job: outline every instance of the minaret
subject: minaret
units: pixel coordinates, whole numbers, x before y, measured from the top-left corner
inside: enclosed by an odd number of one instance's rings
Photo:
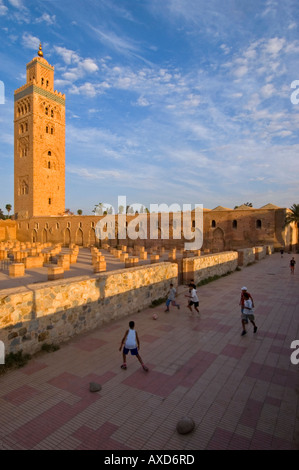
[[[65,211],[65,95],[54,91],[54,69],[43,56],[41,43],[37,55],[27,65],[27,77],[26,84],[15,91],[14,98],[15,102],[14,107],[14,212],[17,218],[29,218],[37,216],[59,215]]]

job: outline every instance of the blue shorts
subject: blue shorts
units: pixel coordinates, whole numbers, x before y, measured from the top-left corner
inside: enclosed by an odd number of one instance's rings
[[[123,354],[127,355],[129,352],[130,350],[131,354],[132,355],[138,355],[138,348],[130,349],[128,349],[124,347],[123,350]]]

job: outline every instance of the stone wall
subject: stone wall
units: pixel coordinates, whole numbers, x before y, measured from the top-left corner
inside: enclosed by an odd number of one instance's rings
[[[2,291],[0,295],[0,340],[5,343],[6,354],[20,350],[30,353],[40,350],[43,342],[56,344],[67,340],[77,334],[96,328],[107,322],[138,312],[147,307],[156,299],[166,296],[171,281],[177,286],[178,269],[177,264],[169,263],[159,263],[149,266],[130,268],[123,271],[115,271],[98,275],[91,278],[86,277],[40,284],[34,284],[24,287]]]
[[[8,220],[0,220],[0,241],[16,240],[17,225],[16,222],[10,219],[6,219]]]
[[[220,276],[236,269],[238,265],[238,253],[235,251],[231,251],[229,252],[225,252],[205,255],[191,258],[187,258],[183,259],[183,279],[185,283],[193,279],[196,284],[202,280],[216,275],[220,275]]]
[[[240,249],[238,251],[238,266],[246,266],[254,262],[255,260],[255,247],[250,248]]]

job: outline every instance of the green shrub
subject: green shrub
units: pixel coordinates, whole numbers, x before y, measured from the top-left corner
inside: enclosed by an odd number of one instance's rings
[[[155,308],[157,306],[162,304],[166,302],[167,298],[165,297],[163,298],[161,298],[153,300],[150,306],[150,308]]]
[[[43,343],[42,348],[41,346],[41,350],[50,353],[48,352],[53,352],[58,350],[60,349],[59,345],[46,343]]]
[[[0,373],[3,373],[10,369],[19,368],[20,368],[26,365],[31,358],[31,354],[23,354],[23,353],[22,349],[16,353],[10,352],[5,358],[5,364],[1,365],[0,366]]]

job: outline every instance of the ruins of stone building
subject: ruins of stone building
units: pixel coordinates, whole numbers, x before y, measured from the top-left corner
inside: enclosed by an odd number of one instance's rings
[[[14,152],[14,210],[16,222],[16,238],[21,241],[61,243],[67,245],[74,243],[80,246],[100,245],[96,235],[96,224],[104,216],[91,216],[65,215],[65,96],[54,89],[54,67],[48,64],[40,47],[37,57],[33,58],[27,65],[27,83],[15,91]],[[212,210],[203,209],[203,244],[202,249],[217,252],[271,243],[274,247],[298,248],[298,227],[294,224],[285,227],[284,222],[288,209],[268,204],[260,208],[253,208],[243,205],[234,210],[219,206]],[[143,244],[147,247],[154,245],[163,245],[169,248],[184,246],[184,234],[179,238],[174,238],[174,233],[177,228],[174,214],[170,214],[169,233],[163,233],[160,214],[157,222],[158,238],[153,240],[150,234],[150,215],[146,214],[138,226],[136,239],[121,240],[125,245]],[[120,242],[119,237],[118,216],[116,216],[114,237],[109,236],[110,227],[106,227],[108,242],[115,245]],[[7,238],[8,231],[0,231],[0,241]],[[127,214],[127,226],[137,216]],[[189,222],[194,229],[194,216]]]

